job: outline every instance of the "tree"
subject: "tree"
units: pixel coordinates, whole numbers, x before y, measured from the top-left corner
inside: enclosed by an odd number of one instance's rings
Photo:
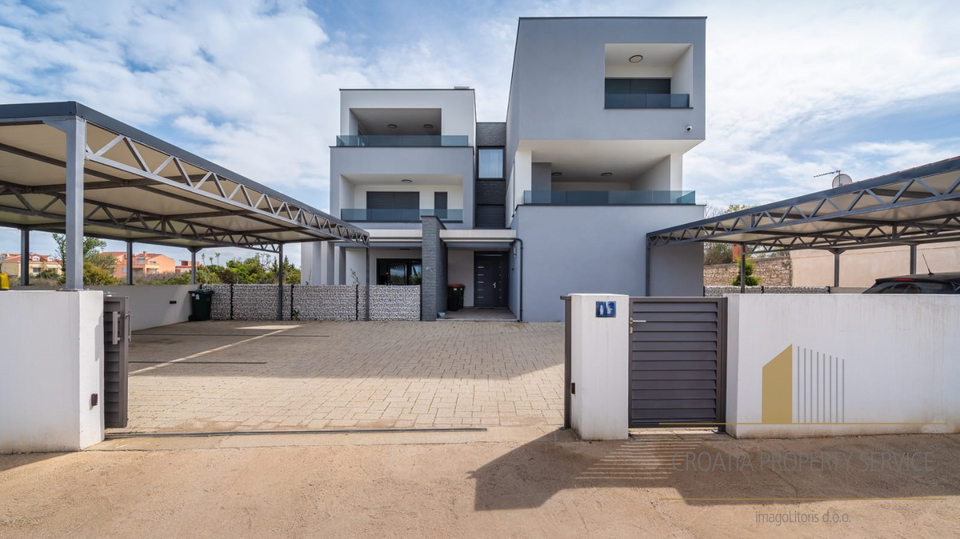
[[[704,265],[723,264],[728,264],[733,262],[733,256],[731,244],[721,243],[714,243],[710,242],[705,246],[704,255]]]
[[[85,262],[88,262],[111,273],[115,270],[116,264],[116,259],[111,255],[101,252],[107,245],[105,241],[97,238],[87,237],[83,237],[83,257]],[[53,238],[57,245],[57,254],[62,263],[65,268],[67,263],[66,248],[66,236],[54,233]]]
[[[106,245],[105,241],[97,238],[83,237],[83,264],[84,284],[91,285],[114,285],[120,282],[113,276],[117,262],[116,257],[102,252]],[[53,234],[53,238],[57,245],[57,254],[63,264],[65,270],[68,264],[66,253],[66,236],[59,234]]]
[[[747,259],[745,254],[742,255],[745,259],[744,273],[745,277],[745,284],[748,286],[756,286],[760,284],[761,278],[753,276],[754,270],[754,262],[748,258]],[[739,271],[731,284],[735,286],[740,286],[740,276]]]
[[[85,261],[83,267],[83,276],[84,284],[91,285],[115,285],[119,284],[119,280],[115,278],[111,272],[101,267],[95,265],[90,262]]]

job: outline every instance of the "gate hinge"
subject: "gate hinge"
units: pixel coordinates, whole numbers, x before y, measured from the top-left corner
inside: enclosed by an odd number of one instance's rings
[[[633,334],[634,330],[633,326],[634,322],[633,318],[631,316],[629,319],[629,334]]]

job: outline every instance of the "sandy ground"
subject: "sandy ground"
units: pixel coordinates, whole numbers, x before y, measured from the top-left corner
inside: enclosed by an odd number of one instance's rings
[[[502,537],[766,537],[774,536],[941,537],[960,536],[960,435],[886,436],[836,439],[741,441],[707,433],[641,433],[629,442],[585,443],[545,426],[534,428],[498,428],[485,433],[279,436],[110,441],[81,453],[0,456],[0,536],[5,537]],[[761,455],[787,451],[895,454],[924,452],[926,470],[877,471],[854,469],[786,471],[721,469],[676,471],[675,454],[751,454],[756,469]],[[939,498],[925,501],[836,500],[832,501],[754,501],[735,498]],[[758,514],[817,515],[819,522],[762,523]],[[823,523],[823,516],[847,522]]]

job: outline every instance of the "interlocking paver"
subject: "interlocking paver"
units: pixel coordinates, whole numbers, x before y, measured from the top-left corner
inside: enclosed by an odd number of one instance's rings
[[[248,342],[241,341],[273,331],[242,329],[265,324],[233,321],[180,324],[136,333],[131,344],[130,419],[127,431],[243,430],[396,427],[558,424],[562,422],[563,324],[528,324],[493,322],[323,322],[283,323],[291,328],[275,335]],[[163,363],[230,343],[237,345],[181,362]],[[162,365],[140,374],[136,370]]]

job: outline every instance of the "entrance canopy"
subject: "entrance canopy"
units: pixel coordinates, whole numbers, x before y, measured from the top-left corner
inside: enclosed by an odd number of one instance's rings
[[[367,232],[78,103],[77,102],[0,105],[0,226],[68,234],[68,258],[73,242],[82,235],[189,248],[194,251],[205,247],[230,246],[276,252],[281,251],[283,243],[328,240],[352,242],[364,246],[369,242]]]
[[[694,242],[717,242],[741,244],[748,248],[786,249],[822,248],[838,252],[851,249],[896,245],[903,245],[960,240],[960,156],[950,159],[827,190],[653,232],[647,235],[647,248]]]

